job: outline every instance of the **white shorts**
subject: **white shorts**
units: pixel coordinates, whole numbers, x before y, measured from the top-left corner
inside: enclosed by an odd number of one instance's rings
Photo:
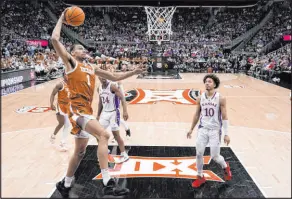
[[[119,110],[115,110],[117,111],[107,112],[103,111],[101,114],[99,122],[106,130],[110,125],[111,131],[119,131],[120,121],[120,114]]]
[[[221,131],[217,129],[215,130],[211,129],[199,128],[197,132],[197,141],[195,142],[199,142],[199,143],[204,145],[205,146],[209,145],[211,147],[215,147],[220,146],[221,142]]]
[[[90,134],[83,130],[81,130],[80,133],[74,136],[76,138],[85,138],[89,139],[90,138]]]
[[[77,115],[74,114],[72,117],[73,120],[76,121],[77,121],[78,117],[83,116],[84,120],[84,121],[81,128],[83,129],[79,132],[79,133],[75,135],[75,138],[90,138],[90,134],[88,133],[84,130],[87,123],[91,120],[95,120],[96,118],[92,115],[83,114]]]

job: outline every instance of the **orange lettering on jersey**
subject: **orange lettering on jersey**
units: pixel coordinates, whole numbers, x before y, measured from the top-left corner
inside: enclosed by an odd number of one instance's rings
[[[81,66],[80,69],[81,67],[81,71],[92,75],[94,74],[94,70],[87,68]]]

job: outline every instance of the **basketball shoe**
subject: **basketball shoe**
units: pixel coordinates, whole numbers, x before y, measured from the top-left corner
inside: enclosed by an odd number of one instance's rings
[[[56,137],[53,133],[50,137],[50,141],[52,145],[53,143],[54,145]]]
[[[106,186],[104,186],[103,191],[102,189],[104,197],[107,196],[122,196],[126,195],[130,192],[129,189],[125,188],[122,188],[118,186],[116,181],[112,178],[108,181],[108,182]]]
[[[126,130],[126,136],[130,137],[131,135],[130,129]]]
[[[57,183],[56,186],[57,189],[62,196],[63,198],[67,198],[69,197],[69,193],[72,187],[72,184],[71,187],[65,187],[65,178],[63,178],[63,180]]]
[[[198,178],[192,183],[192,187],[197,188],[199,187],[206,182],[206,180],[204,176],[204,174],[201,178],[201,176],[197,176]]]
[[[232,176],[232,175],[229,164],[230,163],[226,162],[227,166],[224,170],[224,177],[225,181],[227,181],[231,180]]]

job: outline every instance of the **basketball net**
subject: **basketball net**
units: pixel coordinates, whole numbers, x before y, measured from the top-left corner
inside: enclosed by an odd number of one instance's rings
[[[147,32],[149,37],[149,41],[157,41],[159,45],[161,45],[161,41],[169,41],[170,39],[170,35],[172,34],[171,27],[171,23],[173,15],[176,9],[176,7],[150,7],[146,6],[145,9],[147,16],[147,20],[148,30]]]

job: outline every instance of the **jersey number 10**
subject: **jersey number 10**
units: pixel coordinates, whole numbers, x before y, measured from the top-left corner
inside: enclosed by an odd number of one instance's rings
[[[210,115],[210,117],[214,116],[214,109],[212,108],[208,108],[210,109],[206,108],[204,109],[205,111],[205,116],[209,117]]]

